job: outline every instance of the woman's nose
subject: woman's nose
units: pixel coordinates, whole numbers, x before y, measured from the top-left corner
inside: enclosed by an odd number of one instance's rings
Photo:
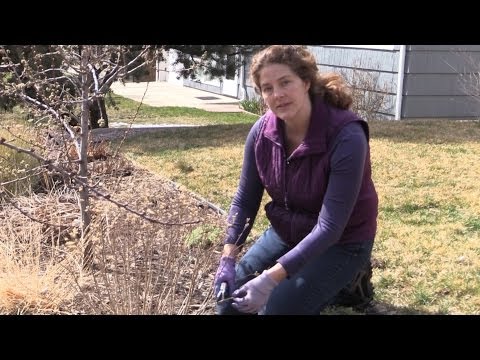
[[[273,96],[276,98],[278,98],[283,97],[284,93],[284,91],[280,88],[274,88],[273,92]]]

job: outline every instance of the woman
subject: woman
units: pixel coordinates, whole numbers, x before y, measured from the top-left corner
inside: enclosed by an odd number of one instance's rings
[[[252,127],[246,140],[243,165],[239,185],[229,212],[229,224],[223,252],[215,278],[216,293],[224,282],[232,299],[217,305],[217,314],[259,313],[264,314],[317,314],[332,302],[342,289],[346,287],[369,262],[376,231],[378,207],[378,198],[371,176],[368,123],[349,110],[352,100],[348,87],[338,74],[320,74],[314,56],[303,46],[273,45],[256,54],[252,60],[250,74],[256,89],[262,97],[269,109]],[[235,265],[237,256],[252,226],[265,189],[272,199],[264,208],[271,225]]]

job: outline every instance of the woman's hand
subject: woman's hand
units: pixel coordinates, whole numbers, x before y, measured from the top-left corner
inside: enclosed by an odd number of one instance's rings
[[[232,306],[239,311],[246,313],[257,313],[265,306],[272,290],[279,284],[269,276],[266,269],[262,274],[251,280],[237,290],[232,294],[233,298]]]

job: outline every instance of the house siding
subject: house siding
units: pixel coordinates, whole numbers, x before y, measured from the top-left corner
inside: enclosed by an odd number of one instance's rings
[[[408,45],[405,66],[405,73],[403,91],[402,118],[436,118],[465,119],[478,118],[480,114],[480,100],[469,95],[471,84],[477,88],[480,84],[469,83],[470,75],[478,80],[478,76],[474,76],[480,71],[480,45]]]
[[[397,72],[398,68],[398,50],[388,50],[372,49],[354,48],[327,46],[308,46],[309,50],[315,55],[318,65],[323,66],[333,66],[337,68],[360,68],[377,72]]]
[[[478,118],[479,110],[478,100],[471,97],[459,96],[409,96],[404,99],[403,108],[407,109],[405,119],[413,119],[424,118],[433,119],[437,118],[460,119],[474,119]]]

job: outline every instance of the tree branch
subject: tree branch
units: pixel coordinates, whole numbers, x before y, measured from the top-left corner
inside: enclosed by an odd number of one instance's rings
[[[25,211],[18,207],[15,203],[11,202],[9,203],[22,214],[31,220],[41,224],[46,225],[52,227],[68,227],[68,225],[64,224],[55,224],[44,221],[34,217],[29,214]],[[0,191],[0,195],[2,192],[3,191]]]

